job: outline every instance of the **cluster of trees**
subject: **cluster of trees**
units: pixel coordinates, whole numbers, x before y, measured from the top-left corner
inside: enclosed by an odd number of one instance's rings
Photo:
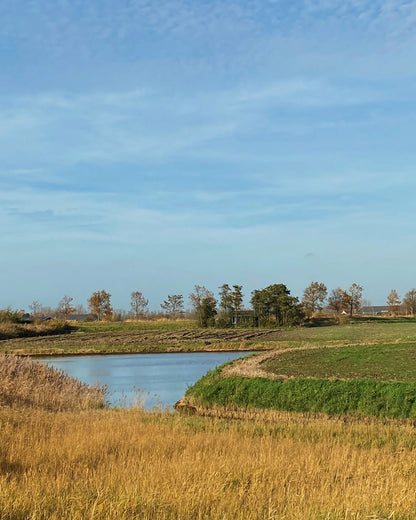
[[[343,313],[347,313],[351,316],[355,313],[359,312],[362,302],[362,296],[363,288],[354,282],[348,289],[337,288],[332,290],[328,297],[328,289],[323,283],[313,282],[304,290],[302,301],[302,306],[306,316],[311,317],[314,313],[319,312],[326,306],[329,310],[338,314]]]
[[[273,322],[279,326],[295,325],[301,323],[304,317],[303,309],[297,297],[291,296],[287,287],[283,284],[274,284],[260,290],[254,290],[250,301],[254,312],[254,316],[257,324],[267,324]]]
[[[46,316],[52,316],[62,318],[66,320],[69,315],[76,312],[82,314],[86,312],[86,311],[82,305],[76,306],[74,304],[74,298],[65,295],[58,304],[58,305],[55,309],[43,305],[37,300],[33,301],[29,306],[30,314],[35,318]]]
[[[213,293],[202,286],[196,285],[189,297],[192,304],[194,313],[200,326],[204,327],[216,325],[222,327],[228,326],[232,323],[237,325],[243,318],[242,313],[248,311],[243,308],[243,294],[241,285],[235,285],[223,284],[219,289],[219,299],[215,298]],[[243,323],[254,325],[293,325],[302,323],[304,315],[301,305],[296,297],[291,296],[288,288],[283,284],[274,284],[260,290],[256,290],[251,293],[251,300],[252,312],[246,318]]]

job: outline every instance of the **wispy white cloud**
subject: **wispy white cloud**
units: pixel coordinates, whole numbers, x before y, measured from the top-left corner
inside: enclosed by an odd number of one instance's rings
[[[177,95],[170,96],[165,92],[138,90],[123,92],[102,92],[77,95],[73,94],[47,93],[31,96],[9,97],[0,102],[0,156],[18,163],[26,158],[26,164],[42,165],[46,162],[71,164],[83,161],[125,161],[162,158],[186,150],[192,150],[195,146],[236,135],[252,132],[268,118],[268,111],[277,107],[288,109],[343,107],[357,106],[380,100],[380,94],[365,88],[350,89],[317,80],[295,79],[266,85],[260,83],[244,89],[238,88],[222,92],[199,93],[192,97]],[[276,119],[270,125],[284,132],[293,131],[287,121],[281,123]]]
[[[337,204],[336,197],[343,195],[357,195],[364,196],[391,193],[391,189],[413,190],[416,186],[416,178],[410,170],[406,171],[352,171],[347,168],[345,171],[336,173],[331,171],[309,174],[300,174],[295,177],[287,176],[276,177],[269,173],[256,176],[257,183],[264,186],[264,194],[272,192],[277,193],[283,193],[288,196],[320,195],[324,197],[334,197],[334,204]]]
[[[389,97],[388,93],[380,93],[368,87],[348,87],[344,85],[336,85],[323,80],[302,78],[295,78],[295,79],[279,81],[265,86],[261,85],[255,88],[237,93],[234,97],[236,103],[243,105],[252,105],[256,107],[262,104],[266,105],[265,109],[271,106],[292,107],[340,107],[357,106],[378,101],[385,100]]]

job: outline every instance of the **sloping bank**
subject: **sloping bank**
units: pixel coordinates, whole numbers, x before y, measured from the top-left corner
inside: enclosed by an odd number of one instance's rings
[[[230,408],[237,407],[241,409],[265,409],[309,413],[324,413],[331,416],[338,415],[359,415],[403,419],[416,419],[416,382],[391,382],[368,379],[347,379],[291,378],[287,379],[279,378],[273,379],[261,377],[224,376],[223,371],[227,364],[222,366],[208,373],[194,385],[188,389],[184,397],[175,407],[180,411],[195,413],[217,406]]]

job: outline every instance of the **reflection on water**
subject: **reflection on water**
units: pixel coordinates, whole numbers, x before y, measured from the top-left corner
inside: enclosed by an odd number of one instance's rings
[[[163,408],[170,407],[183,396],[188,386],[194,383],[208,371],[225,362],[249,354],[240,352],[203,352],[199,353],[173,353],[151,354],[111,355],[83,356],[73,356],[43,359],[41,361],[62,369],[84,382],[91,384],[97,383],[108,386],[110,405],[131,405],[137,399],[141,401],[146,398],[145,407],[150,408],[157,405]]]

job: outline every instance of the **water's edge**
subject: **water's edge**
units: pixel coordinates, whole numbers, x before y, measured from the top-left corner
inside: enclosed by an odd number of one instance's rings
[[[62,369],[70,375],[88,384],[98,384],[107,386],[110,406],[129,406],[138,402],[147,409],[157,406],[163,408],[173,408],[174,404],[182,398],[188,387],[192,385],[210,370],[228,361],[247,355],[252,352],[232,351],[220,351],[208,352],[184,352],[133,354],[119,354],[59,356],[36,358],[41,362]]]

